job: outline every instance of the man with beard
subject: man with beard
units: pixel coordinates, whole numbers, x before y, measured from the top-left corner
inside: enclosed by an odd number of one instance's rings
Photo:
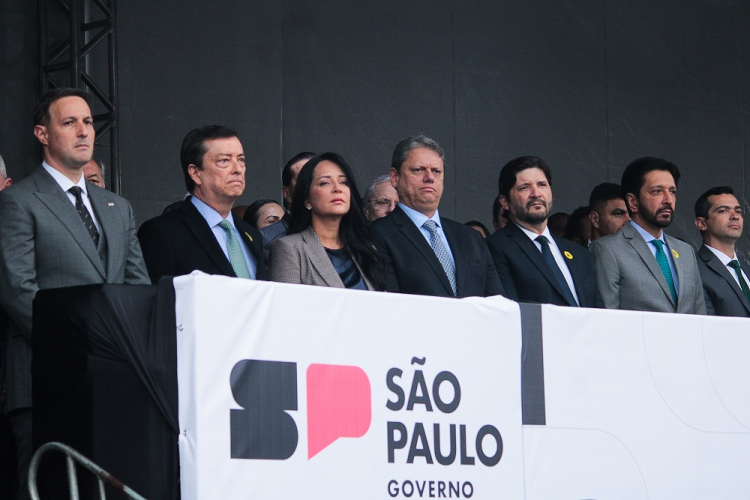
[[[673,221],[678,180],[680,176],[677,166],[661,158],[645,157],[634,160],[624,171],[621,183],[622,191],[631,220],[618,233],[595,240],[590,249],[595,261],[599,289],[607,308],[697,314],[706,314],[702,284],[694,251],[690,245],[667,235],[662,231]]]
[[[486,240],[498,273],[508,297],[514,300],[554,304],[563,306],[602,307],[602,301],[597,289],[592,258],[585,248],[551,234],[548,222],[552,206],[551,174],[549,166],[540,158],[532,156],[523,156],[510,161],[501,171],[498,183],[500,204],[509,216],[509,222]]]

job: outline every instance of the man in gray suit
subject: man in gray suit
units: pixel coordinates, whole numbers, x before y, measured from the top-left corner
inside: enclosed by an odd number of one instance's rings
[[[56,89],[46,94],[36,106],[34,114],[35,125],[34,133],[41,145],[43,162],[30,176],[0,193],[0,219],[3,223],[0,245],[0,303],[10,318],[5,364],[6,410],[16,437],[18,451],[20,484],[25,485],[32,448],[31,437],[31,364],[32,302],[37,291],[43,289],[103,283],[149,284],[136,234],[134,217],[129,203],[119,196],[86,182],[81,169],[92,157],[95,133],[87,93],[77,89]],[[22,486],[20,496],[27,499],[28,489]]]
[[[705,314],[706,310],[700,276],[694,251],[690,245],[667,235],[662,231],[673,221],[679,172],[673,163],[657,158],[645,157],[634,160],[625,170],[622,177],[621,186],[631,221],[625,224],[619,232],[599,239],[592,244],[591,251],[595,259],[598,287],[607,308],[697,314]]]
[[[748,276],[740,264],[735,249],[736,242],[742,234],[743,226],[743,217],[742,208],[731,187],[713,187],[699,197],[695,205],[695,224],[701,233],[703,244],[698,252],[698,265],[702,280],[707,312],[711,314],[726,316],[750,317],[750,293]]]

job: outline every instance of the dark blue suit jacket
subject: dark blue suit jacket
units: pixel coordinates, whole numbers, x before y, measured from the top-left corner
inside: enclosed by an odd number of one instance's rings
[[[509,222],[504,228],[497,231],[486,240],[497,271],[509,298],[517,301],[546,303],[564,306],[571,306],[565,298],[559,285],[548,265],[544,260],[540,251],[527,235],[514,222]],[[597,288],[595,270],[592,257],[586,249],[572,242],[552,236],[562,253],[568,252],[573,257],[565,259],[572,276],[579,302],[581,307],[603,307],[603,302]]]
[[[394,211],[386,217],[373,221],[371,228],[373,241],[386,263],[386,276],[387,290],[391,292],[448,297],[453,297],[450,283],[437,257],[421,232],[401,208],[397,206]],[[457,222],[441,217],[440,221],[456,263],[456,273],[457,297],[505,295],[504,290],[495,270],[490,256],[481,236],[477,231]]]

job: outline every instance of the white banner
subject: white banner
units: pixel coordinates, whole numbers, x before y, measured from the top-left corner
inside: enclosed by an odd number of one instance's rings
[[[518,305],[502,298],[458,300],[278,284],[195,274],[175,279],[178,358],[181,487],[183,499],[251,499],[523,498],[524,486],[520,375],[521,331]]]
[[[542,306],[546,425],[524,427],[526,499],[737,499],[750,497],[750,362],[750,322],[746,319],[616,311],[600,311]]]

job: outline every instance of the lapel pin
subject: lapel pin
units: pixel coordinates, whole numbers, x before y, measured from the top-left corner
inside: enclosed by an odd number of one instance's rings
[[[114,205],[114,203],[112,202],[108,202],[107,205],[111,207],[115,206]]]
[[[565,250],[564,255],[567,259],[571,260],[573,259],[573,255],[568,251],[566,251]]]
[[[253,239],[246,231],[245,234],[252,243],[253,241]]]
[[[679,255],[677,251],[673,249],[672,250],[672,254],[675,259],[678,259],[679,257]]]

